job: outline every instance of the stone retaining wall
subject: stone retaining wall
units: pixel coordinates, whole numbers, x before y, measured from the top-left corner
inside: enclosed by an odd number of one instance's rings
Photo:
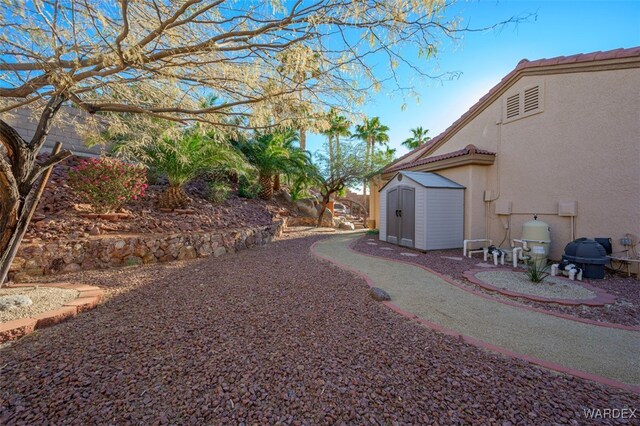
[[[106,236],[75,240],[63,240],[51,243],[29,243],[21,246],[10,270],[9,279],[18,282],[29,276],[45,275],[84,270],[97,269],[190,259],[199,257],[218,256],[256,246],[267,244],[282,233],[283,222],[275,222],[271,225],[245,229],[233,229],[177,234],[155,234],[128,236],[124,235],[111,237]]]

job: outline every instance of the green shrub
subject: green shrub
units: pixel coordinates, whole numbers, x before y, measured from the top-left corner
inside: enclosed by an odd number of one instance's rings
[[[370,229],[366,231],[367,236],[368,235],[379,235],[379,229]]]
[[[108,158],[94,158],[87,160],[82,160],[78,166],[72,168],[68,174],[67,183],[83,202],[90,204],[94,212],[101,213],[115,212],[127,202],[143,196],[147,185],[146,171],[143,167]]]
[[[214,181],[208,183],[206,198],[211,202],[216,203],[220,203],[228,199],[231,191],[229,185],[223,182]]]
[[[238,195],[243,198],[253,199],[258,197],[262,188],[259,183],[250,181],[249,179],[244,176],[240,176],[239,182]]]
[[[535,261],[529,260],[527,262],[527,267],[526,274],[530,281],[534,283],[539,283],[549,276],[548,269],[548,265],[538,265]]]

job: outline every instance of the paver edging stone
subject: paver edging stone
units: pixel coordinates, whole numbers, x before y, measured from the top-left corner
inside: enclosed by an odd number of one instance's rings
[[[44,312],[30,317],[17,319],[0,324],[0,343],[18,339],[36,330],[54,325],[76,316],[80,313],[95,308],[102,299],[104,293],[99,287],[87,285],[66,283],[33,283],[29,284],[18,283],[5,286],[5,288],[35,287],[34,286],[77,290],[78,294],[75,299],[54,310]]]
[[[400,315],[416,322],[421,325],[446,335],[459,338],[466,343],[487,350],[510,357],[523,360],[548,369],[627,391],[640,394],[640,386],[626,384],[613,379],[563,366],[559,364],[511,351],[460,333],[454,330],[421,318],[416,315],[404,310],[390,301],[382,301],[381,303]],[[382,259],[419,267],[460,288],[484,298],[501,302],[512,306],[524,308],[551,315],[551,312],[511,302],[503,301],[475,291],[467,289],[444,276],[423,266],[408,262],[362,253],[352,248],[355,241],[349,243],[347,248],[355,253],[365,256]],[[342,263],[321,254],[316,250],[316,245],[324,241],[320,240],[313,243],[310,248],[311,253],[316,257],[334,264],[341,268],[351,272],[364,279],[367,285],[371,288],[375,287],[375,283],[365,274]],[[576,320],[578,318],[567,315],[565,319]],[[591,322],[600,325],[597,321]],[[592,323],[587,319],[586,323]],[[621,326],[616,328],[629,327]]]
[[[571,284],[580,286],[594,293],[596,297],[589,299],[571,299],[549,298],[512,291],[494,286],[480,279],[475,274],[488,271],[481,269],[471,269],[463,273],[464,277],[471,282],[483,288],[511,297],[518,297],[537,302],[552,303],[569,306],[577,305],[596,306],[602,306],[616,302],[616,297],[608,293],[604,290],[582,282],[571,281],[563,277],[554,277],[556,278],[569,281]],[[513,273],[513,269],[504,268],[492,269],[492,272],[499,272],[504,271]],[[520,274],[525,272],[516,272]]]

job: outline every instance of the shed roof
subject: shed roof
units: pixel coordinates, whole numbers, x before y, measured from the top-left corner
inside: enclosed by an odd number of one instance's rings
[[[455,182],[436,173],[428,172],[417,172],[403,171],[398,173],[383,186],[379,191],[385,188],[389,182],[393,181],[398,174],[405,176],[420,185],[426,188],[440,188],[461,189],[465,189],[465,187]]]

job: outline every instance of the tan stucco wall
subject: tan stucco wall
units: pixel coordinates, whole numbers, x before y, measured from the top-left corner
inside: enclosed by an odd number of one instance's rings
[[[86,121],[87,114],[80,110],[64,106],[55,118],[42,150],[47,153],[53,148],[56,142],[62,143],[62,148],[70,150],[73,154],[83,156],[99,156],[106,148],[102,146],[97,146],[89,147],[85,144],[85,140],[79,133],[76,126],[76,121],[81,127]],[[3,118],[10,125],[26,140],[30,140],[33,136],[36,130],[38,123],[37,121],[39,117],[37,113],[27,108],[21,108],[6,114]]]
[[[386,181],[383,182],[379,177],[375,177],[369,181],[370,192],[369,204],[370,208],[369,215],[369,219],[375,220],[374,227],[379,228],[380,221],[379,202],[379,190],[383,185]]]
[[[458,150],[470,144],[498,153],[492,166],[466,166],[436,172],[466,186],[465,237],[475,238],[485,236],[483,191],[489,190],[501,201],[508,200],[512,202],[513,215],[499,217],[495,215],[495,202],[490,202],[487,234],[498,244],[504,237],[520,238],[523,223],[532,219],[534,213],[551,226],[551,258],[559,258],[571,237],[570,218],[557,216],[558,201],[578,201],[575,237],[612,237],[615,251],[623,249],[617,240],[630,232],[637,243],[640,234],[640,69],[627,69],[524,77],[432,154],[437,155]],[[514,121],[502,124],[502,98],[538,82],[543,84],[543,112]],[[505,233],[505,223],[510,225],[510,234]]]

